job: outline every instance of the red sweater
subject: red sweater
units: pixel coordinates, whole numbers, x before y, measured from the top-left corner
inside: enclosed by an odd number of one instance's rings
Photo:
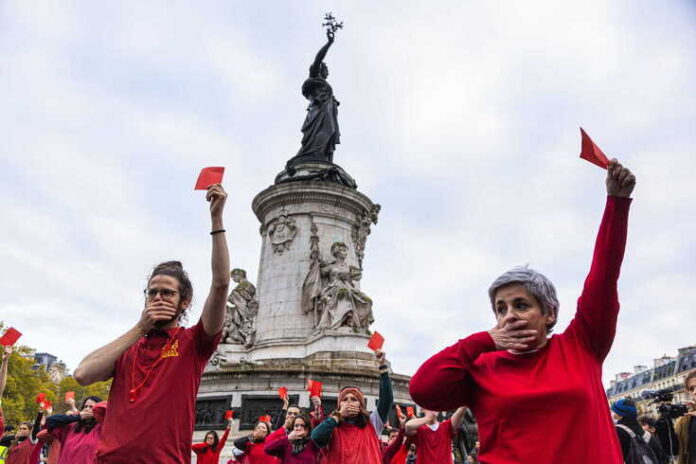
[[[192,451],[197,455],[197,464],[218,464],[221,452],[223,450],[229,435],[230,429],[229,427],[225,429],[223,436],[220,439],[216,448],[216,449],[206,443],[198,443],[192,445]]]
[[[479,457],[481,464],[619,464],[623,462],[601,380],[603,361],[608,353],[614,338],[619,307],[617,284],[625,247],[630,199],[609,196],[599,231],[592,263],[574,318],[563,334],[552,336],[546,346],[536,352],[519,355],[497,350],[488,332],[476,333],[441,351],[423,364],[410,382],[410,393],[416,403],[430,410],[450,410],[465,404],[470,406],[478,420],[481,446]]]

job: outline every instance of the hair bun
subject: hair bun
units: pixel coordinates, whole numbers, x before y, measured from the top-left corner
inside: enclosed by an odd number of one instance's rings
[[[179,261],[169,261],[158,264],[155,268],[155,270],[166,268],[173,269],[183,269],[183,264]]]

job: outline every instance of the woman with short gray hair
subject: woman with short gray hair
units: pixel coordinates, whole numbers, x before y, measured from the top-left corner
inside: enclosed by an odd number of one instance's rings
[[[575,317],[563,333],[548,337],[558,318],[559,304],[554,285],[542,274],[527,267],[516,267],[499,276],[489,288],[489,298],[497,323],[493,329],[471,335],[430,358],[411,379],[410,392],[414,401],[428,410],[450,410],[465,405],[470,407],[478,421],[481,446],[479,456],[481,462],[493,463],[578,464],[621,464],[623,460],[614,429],[601,379],[603,362],[609,351],[614,338],[619,307],[617,284],[626,241],[630,195],[635,185],[635,176],[614,159],[609,164],[606,182],[608,198],[595,246],[592,264],[577,306]]]

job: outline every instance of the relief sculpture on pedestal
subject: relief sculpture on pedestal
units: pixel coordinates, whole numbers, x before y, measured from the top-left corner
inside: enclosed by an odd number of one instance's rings
[[[318,245],[319,240],[316,224],[312,224],[312,232],[310,250],[310,267],[303,285],[303,309],[306,314],[313,314],[315,327],[318,332],[324,332],[328,330],[334,330],[346,327],[357,333],[367,333],[370,325],[374,320],[372,309],[372,300],[365,294],[358,289],[356,284],[362,277],[362,270],[347,263],[349,248],[344,242],[334,242],[330,249],[332,260],[323,260],[320,255]]]
[[[237,284],[228,297],[227,309],[223,331],[222,338],[223,343],[241,344],[248,347],[253,344],[255,337],[255,322],[258,311],[258,302],[256,299],[256,287],[246,279],[246,271],[242,269],[233,269],[231,272],[231,278]]]

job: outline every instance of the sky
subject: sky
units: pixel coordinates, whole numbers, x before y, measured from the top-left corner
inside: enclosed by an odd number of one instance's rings
[[[0,3],[0,256],[0,320],[24,332],[21,342],[60,357],[72,370],[87,353],[122,334],[138,321],[147,274],[157,262],[179,258],[191,274],[195,295],[190,320],[197,320],[210,282],[209,210],[202,193],[191,190],[200,167],[226,165],[226,226],[233,267],[244,267],[254,284],[262,245],[251,203],[298,150],[307,102],[299,92],[309,65],[325,39],[320,23],[328,10],[344,23],[326,59],[338,107],[342,139],[334,158],[382,210],[367,243],[361,287],[374,301],[375,325],[386,338],[385,348],[396,372],[411,375],[429,355],[475,332],[491,329],[496,324],[486,296],[489,283],[511,266],[529,264],[555,282],[561,303],[557,334],[567,326],[589,267],[594,239],[605,201],[604,171],[578,158],[581,125],[604,151],[636,172],[637,182],[629,227],[629,239],[619,287],[622,306],[615,344],[604,366],[605,383],[617,373],[695,343],[696,231],[696,104],[696,6],[693,2],[605,1],[571,2],[543,1],[304,1],[104,2],[9,0]]]

